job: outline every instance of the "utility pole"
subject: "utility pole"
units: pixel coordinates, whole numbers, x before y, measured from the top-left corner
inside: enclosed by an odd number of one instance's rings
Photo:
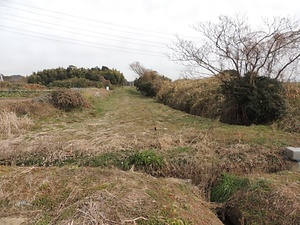
[[[3,79],[3,74],[0,74],[0,82],[1,82],[5,81]]]

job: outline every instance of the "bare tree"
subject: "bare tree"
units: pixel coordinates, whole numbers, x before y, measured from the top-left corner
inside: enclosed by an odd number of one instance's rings
[[[138,62],[134,62],[129,65],[131,70],[139,76],[141,77],[142,76],[146,73],[150,71],[151,70],[147,69],[144,67]]]
[[[211,75],[222,74],[227,70],[234,70],[239,77],[249,74],[253,83],[256,76],[264,76],[278,80],[290,77],[292,73],[295,75],[299,65],[300,53],[300,31],[298,27],[298,23],[287,18],[275,18],[271,20],[265,20],[263,26],[255,30],[250,27],[245,18],[238,16],[232,18],[225,16],[221,16],[218,23],[206,22],[208,23],[199,23],[193,28],[201,33],[204,38],[200,45],[194,42],[177,37],[177,40],[172,47],[173,53],[170,57],[172,60],[181,61],[185,66],[199,67],[210,73]]]

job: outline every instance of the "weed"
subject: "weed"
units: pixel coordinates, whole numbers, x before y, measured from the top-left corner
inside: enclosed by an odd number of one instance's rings
[[[125,165],[132,166],[130,165],[134,165],[139,168],[145,167],[143,168],[149,168],[158,169],[162,167],[165,163],[163,157],[155,152],[154,150],[146,150],[144,151],[138,152],[131,156],[126,160]]]
[[[222,179],[217,185],[212,188],[211,195],[211,201],[216,202],[225,202],[237,191],[249,185],[249,179],[240,177],[233,175],[224,173],[222,177]]]
[[[30,155],[30,156],[23,158],[17,159],[16,162],[16,166],[43,166],[47,165],[45,163],[45,157],[44,157],[40,155]]]
[[[8,136],[9,136],[13,134],[18,134],[22,132],[20,131],[27,129],[33,125],[33,122],[28,116],[18,117],[15,112],[1,111],[0,112],[0,134],[2,134]]]
[[[47,225],[51,223],[51,216],[48,214],[44,214],[43,217],[36,222],[35,225]]]
[[[105,153],[98,155],[92,156],[84,160],[81,164],[81,165],[85,166],[100,167],[104,168],[105,167],[116,167],[121,169],[126,170],[130,169],[133,165],[140,169],[144,168],[145,169],[159,169],[164,165],[164,161],[163,157],[152,150],[147,150],[145,151],[137,152],[133,154],[131,153],[126,152],[118,153]]]
[[[143,220],[138,221],[138,224],[141,225],[188,225],[192,224],[188,221],[182,219],[178,219],[162,218],[152,218],[146,221],[141,221]]]
[[[121,160],[120,156],[115,153],[104,153],[104,154],[93,156],[90,157],[84,160],[83,164],[84,166],[101,167],[109,167],[113,166],[117,167],[121,167]]]
[[[32,205],[38,208],[48,209],[50,210],[54,209],[55,205],[55,201],[54,200],[49,197],[51,196],[40,196],[36,198],[32,203]]]

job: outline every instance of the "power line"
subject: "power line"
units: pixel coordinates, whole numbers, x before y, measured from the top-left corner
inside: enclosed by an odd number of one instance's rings
[[[49,29],[58,31],[71,33],[74,34],[78,34],[83,36],[92,37],[100,39],[103,39],[111,41],[120,41],[126,43],[141,45],[158,48],[166,48],[166,46],[162,46],[146,44],[134,42],[133,41],[141,41],[143,40],[138,39],[123,37],[114,35],[104,34],[106,33],[93,32],[89,31],[89,32],[103,35],[122,38],[121,40],[108,38],[92,35],[85,33],[81,33],[73,31],[59,29],[51,27],[41,25],[23,21],[12,19],[7,18],[0,16],[0,18],[11,21],[22,23],[39,27]],[[57,26],[61,26],[67,28],[75,30],[83,30],[81,29],[76,29],[71,27],[59,25],[59,24],[48,23],[40,21],[36,21],[34,22],[39,22]],[[1,14],[9,15],[10,16],[19,18],[23,18],[27,19],[29,18],[16,16],[1,12]],[[123,39],[125,39],[134,40],[132,41],[127,41]],[[153,43],[157,43],[159,42],[155,42]],[[145,40],[142,41],[146,41],[147,40]]]
[[[92,45],[82,44],[74,42],[67,41],[50,38],[41,36],[38,36],[26,33],[7,30],[0,28],[0,30],[11,33],[14,33],[28,36],[45,39],[59,42],[71,44],[82,46],[95,48],[114,51],[120,52],[137,54],[144,55],[159,57],[163,57],[165,56],[161,53],[157,52],[157,54],[152,54],[144,53],[148,51],[139,50],[142,52],[138,52],[138,50],[130,50],[132,49],[125,50],[119,49],[115,49],[103,47]],[[86,41],[75,40],[80,42],[84,42]],[[62,38],[65,39],[69,39],[67,38]],[[16,28],[11,28],[14,29]],[[26,32],[28,32],[27,30]],[[32,31],[31,33],[33,33]],[[155,53],[154,51],[153,53]],[[160,54],[162,55],[159,55]]]
[[[129,26],[126,26],[114,23],[106,22],[98,20],[88,18],[84,17],[77,16],[70,14],[59,12],[42,8],[26,4],[13,2],[14,1],[5,0],[1,0],[7,2],[14,4],[23,6],[40,10],[57,14],[71,17],[88,21],[111,25],[115,26],[129,29],[138,30],[151,33],[163,34],[164,35],[172,36],[175,34],[172,34],[164,32],[159,32],[157,31],[140,28],[133,27]]]
[[[117,24],[116,23],[106,22],[89,18],[78,16],[73,15],[56,11],[38,7],[31,5],[21,3],[17,3],[9,0],[1,0],[3,1],[17,5],[24,6],[30,8],[36,9],[56,14],[70,17],[87,21],[96,22],[98,23],[110,25],[123,28],[135,30],[145,32],[151,33],[150,37],[151,36],[156,37],[152,34],[155,33],[168,36],[169,39],[170,37],[171,36],[175,36],[176,33],[169,33],[165,32],[157,31],[141,28],[134,27]],[[179,35],[186,38],[197,39],[199,38],[197,37],[187,36],[185,35]],[[31,13],[39,14],[39,15],[51,17],[47,15],[34,12],[31,11]],[[145,34],[135,33],[136,34],[147,36],[149,36],[149,34]],[[15,9],[20,10],[22,9],[15,8]],[[165,37],[159,37],[162,38],[167,38]],[[8,7],[8,6],[3,5],[3,6]],[[126,31],[122,31],[120,32],[124,32]],[[14,7],[9,6],[12,8]],[[27,10],[22,10],[25,11]],[[108,29],[110,28],[105,28]]]
[[[86,32],[98,34],[108,36],[116,37],[124,39],[129,39],[144,42],[159,44],[165,45],[165,43],[155,41],[151,41],[142,39],[140,39],[129,37],[114,35],[109,34],[105,33],[88,30],[74,27],[67,26],[60,24],[53,23],[36,20],[34,21],[50,25],[57,26],[74,30],[80,30]],[[20,18],[22,19],[26,19],[30,20],[30,18],[28,18],[20,16],[13,15],[3,12],[1,12],[1,14],[8,15],[12,17]],[[26,23],[26,22],[16,20],[8,19],[4,17],[1,17],[4,19],[11,20],[13,21]],[[42,26],[41,25],[37,25],[33,23],[29,23],[27,22],[27,24],[38,26]],[[49,29],[53,29],[55,28],[51,28]]]
[[[128,33],[131,34],[144,36],[157,38],[164,39],[168,39],[171,37],[163,37],[151,34],[144,34],[130,31],[126,31],[117,29],[109,28],[111,27],[106,27],[95,25],[79,22],[82,23],[80,24],[92,26],[100,28],[109,29],[107,30],[112,30],[120,32]],[[36,12],[26,10],[13,7],[1,4],[0,5],[2,6],[13,9],[17,10],[34,14],[43,16],[52,18],[57,19],[57,17],[55,17],[51,16]],[[76,21],[72,20],[64,19],[64,21],[74,22],[75,23],[79,23]],[[77,17],[81,19],[83,18],[79,17]],[[129,28],[125,26],[123,26],[126,28]],[[124,27],[122,26],[120,25],[120,27]],[[66,14],[66,15],[70,16],[67,14]],[[171,35],[169,34],[168,34],[169,36]],[[71,16],[74,17],[76,16]],[[106,23],[109,24],[111,23]]]
[[[53,35],[46,34],[38,32],[24,30],[22,29],[10,27],[6,26],[0,25],[0,27],[3,26],[2,27],[16,30],[21,31],[25,31],[25,32],[37,34],[42,35],[51,36],[55,38],[71,40],[72,41],[76,41],[85,43],[92,44],[100,45],[108,47],[118,48],[130,50],[137,51],[142,51],[138,49],[134,49],[130,48],[130,49],[122,47],[112,45],[104,44],[93,42],[80,40],[71,38],[67,38]],[[146,52],[152,53],[156,53],[160,54],[160,52],[158,52],[146,50]],[[143,50],[142,50],[143,52],[145,51]]]

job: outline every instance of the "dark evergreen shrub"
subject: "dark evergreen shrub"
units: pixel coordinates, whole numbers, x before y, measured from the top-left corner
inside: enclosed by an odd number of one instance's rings
[[[284,95],[284,89],[280,81],[266,77],[258,76],[251,76],[247,74],[243,77],[234,76],[228,81],[224,81],[220,88],[225,96],[226,110],[222,113],[221,120],[226,123],[247,125],[256,124],[266,124],[275,121],[286,113],[287,107]]]

